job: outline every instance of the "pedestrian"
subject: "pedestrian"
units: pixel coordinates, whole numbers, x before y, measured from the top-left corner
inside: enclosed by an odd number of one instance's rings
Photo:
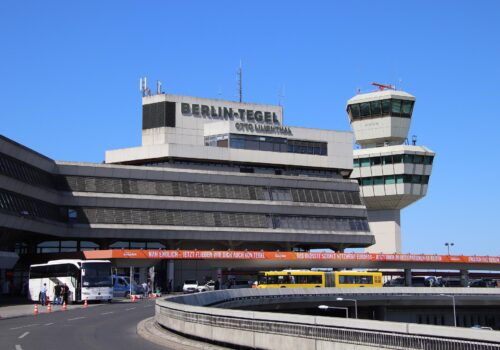
[[[40,301],[42,306],[45,306],[46,303],[47,291],[46,283],[45,282],[40,290]]]
[[[64,285],[62,287],[63,303],[66,303],[66,305],[68,304],[69,290],[69,288],[65,282]]]
[[[170,279],[168,281],[167,288],[167,292],[169,295],[172,291],[172,280]]]
[[[220,286],[220,283],[218,279],[215,281],[214,289],[217,290],[219,290]]]
[[[147,297],[147,283],[145,282],[144,281],[141,285],[143,289],[143,293],[144,297]]]
[[[59,305],[62,304],[61,301],[61,286],[58,281],[57,283],[54,287],[54,303],[55,305]]]

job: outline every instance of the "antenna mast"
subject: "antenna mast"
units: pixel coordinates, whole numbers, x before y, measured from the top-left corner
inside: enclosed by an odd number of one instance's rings
[[[239,100],[240,104],[242,101],[243,94],[242,85],[242,63],[240,59],[240,65],[238,71],[238,84]]]

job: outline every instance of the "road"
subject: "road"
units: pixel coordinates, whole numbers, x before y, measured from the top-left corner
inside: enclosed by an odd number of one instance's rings
[[[163,350],[167,349],[154,344],[137,335],[136,328],[138,322],[154,315],[154,300],[146,300],[135,303],[126,302],[91,306],[85,308],[62,312],[45,313],[34,316],[29,316],[0,320],[0,350],[34,350],[43,349],[51,350],[56,349],[77,350],[128,349]]]

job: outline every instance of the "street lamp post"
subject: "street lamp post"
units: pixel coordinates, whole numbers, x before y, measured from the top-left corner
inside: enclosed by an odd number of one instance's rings
[[[445,245],[446,246],[448,251],[448,255],[450,255],[450,247],[454,246],[454,243],[452,242],[446,242]]]
[[[338,297],[340,298],[336,298],[337,301],[353,301],[355,306],[355,316],[356,320],[358,318],[357,301],[356,299],[349,299]]]
[[[349,318],[348,307],[338,307],[323,305],[319,305],[318,308],[322,310],[335,309],[344,310],[346,314],[346,318]]]
[[[452,298],[453,307],[453,311],[454,327],[457,327],[456,309],[455,297],[454,295],[438,294],[441,296]]]

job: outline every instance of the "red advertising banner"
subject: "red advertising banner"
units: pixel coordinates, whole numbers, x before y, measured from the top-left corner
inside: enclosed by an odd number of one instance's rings
[[[232,251],[178,250],[98,250],[84,252],[86,259],[183,259],[190,260],[194,259],[201,260],[289,260],[297,261],[304,260],[312,261],[317,260],[382,262],[407,262],[462,263],[493,264],[500,264],[500,256],[454,256],[446,255],[416,254],[383,254],[361,253],[339,253],[317,252],[281,252],[259,251]]]

